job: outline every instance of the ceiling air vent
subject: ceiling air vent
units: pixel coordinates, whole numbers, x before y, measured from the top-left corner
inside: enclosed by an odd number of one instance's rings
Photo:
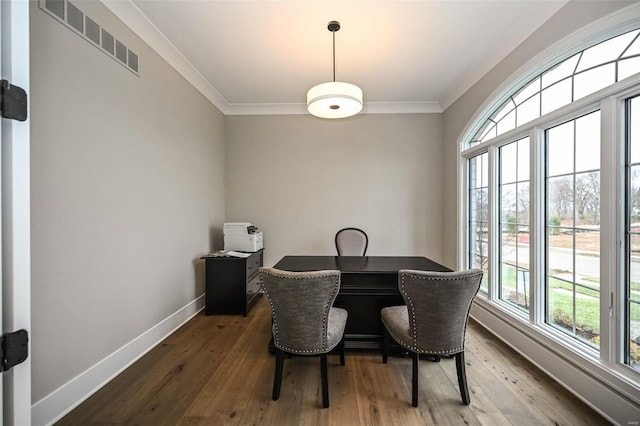
[[[116,40],[116,46],[115,55],[117,59],[126,64],[127,62],[127,49],[125,45],[120,42],[120,41]]]
[[[82,11],[81,11],[75,6],[71,2],[67,2],[67,23],[73,28],[82,34],[84,31],[84,15]]]
[[[93,20],[86,16],[86,21],[85,34],[87,38],[99,46],[100,44],[100,27]]]
[[[38,0],[40,9],[70,29],[76,34],[88,41],[94,46],[117,62],[123,65],[137,76],[138,74],[139,60],[138,55],[129,49],[124,43],[117,39],[108,31],[88,16],[79,8],[73,3],[67,0]],[[77,5],[82,3],[78,0],[76,0]]]
[[[103,28],[102,27],[101,36],[102,41],[101,45],[103,49],[111,55],[115,54],[114,53],[114,37],[107,31]]]
[[[55,16],[63,20],[65,16],[65,0],[44,0],[45,11],[46,10]]]

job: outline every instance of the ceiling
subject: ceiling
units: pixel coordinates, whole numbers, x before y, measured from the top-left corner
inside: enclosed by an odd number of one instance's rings
[[[306,91],[316,84],[332,80],[332,34],[326,29],[329,21],[338,20],[342,27],[336,34],[336,80],[360,85],[364,93],[365,112],[440,112],[445,109],[564,5],[567,0],[385,1],[290,1],[247,1],[131,0],[127,1],[103,0],[105,4],[177,69],[226,114],[306,113]]]

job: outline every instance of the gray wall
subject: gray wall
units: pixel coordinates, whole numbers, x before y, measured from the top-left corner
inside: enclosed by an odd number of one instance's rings
[[[550,46],[581,28],[635,2],[629,1],[581,1],[570,1],[545,24],[493,69],[444,112],[443,117],[444,153],[444,164],[442,180],[445,186],[444,193],[455,194],[457,190],[456,186],[457,168],[457,145],[464,129],[478,110],[497,88],[523,65]],[[445,262],[450,265],[456,265],[458,239],[452,237],[444,239],[443,255]],[[444,197],[444,217],[455,218],[457,214],[456,196]],[[455,220],[449,220],[444,223],[444,235],[453,236],[457,233]]]
[[[220,242],[211,240],[224,221],[225,175],[224,116],[156,54],[98,2],[78,2],[79,7],[139,55],[140,78],[39,9],[34,1],[31,6],[32,280],[32,399],[34,403],[203,294],[203,272],[198,258]]]
[[[264,231],[265,264],[273,265],[285,254],[335,255],[334,235],[338,229],[348,226],[360,227],[368,233],[370,242],[367,254],[373,255],[424,255],[438,261],[442,260],[443,233],[442,186],[443,163],[441,114],[363,115],[343,120],[324,120],[309,116],[227,116],[227,221],[251,221]]]

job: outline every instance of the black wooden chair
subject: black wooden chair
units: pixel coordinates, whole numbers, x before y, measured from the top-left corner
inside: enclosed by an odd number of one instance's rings
[[[272,399],[277,400],[280,394],[285,355],[320,355],[321,363],[322,399],[324,408],[329,407],[327,364],[327,354],[339,345],[341,366],[345,364],[344,353],[344,332],[348,314],[346,310],[332,307],[340,287],[340,271],[335,270],[304,272],[291,272],[262,267],[260,271],[261,283],[264,292],[270,303],[272,312],[272,332],[276,355],[276,363]]]
[[[384,325],[383,362],[387,364],[389,336],[412,355],[412,406],[418,407],[418,364],[420,353],[437,356],[454,355],[461,397],[464,404],[469,405],[470,399],[466,377],[464,355],[465,332],[472,302],[479,289],[483,273],[480,269],[457,272],[438,272],[407,270],[400,270],[398,287],[407,305],[387,307],[381,310],[381,317]]]
[[[365,256],[368,245],[368,236],[363,230],[356,228],[350,227],[348,228],[344,228],[338,231],[335,236],[335,244],[339,256]]]

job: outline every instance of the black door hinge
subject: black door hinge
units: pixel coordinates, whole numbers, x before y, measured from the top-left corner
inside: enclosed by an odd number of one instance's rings
[[[11,85],[8,81],[3,79],[0,83],[0,109],[2,117],[19,121],[25,121],[27,118],[27,95],[24,89],[20,88],[21,87]]]
[[[28,356],[28,332],[23,329],[14,332],[3,334],[0,338],[0,361],[1,359],[0,371],[6,371],[26,360]]]

